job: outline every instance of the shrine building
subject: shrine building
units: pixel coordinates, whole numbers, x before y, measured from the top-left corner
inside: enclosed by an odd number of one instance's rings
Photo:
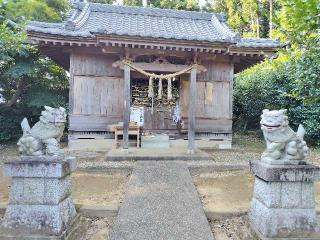
[[[202,12],[162,9],[147,7],[138,7],[78,2],[73,7],[63,23],[29,22],[26,29],[29,41],[39,46],[41,53],[51,58],[70,73],[69,112],[69,146],[88,146],[108,149],[118,143],[118,147],[126,149],[130,147],[186,147],[191,152],[197,147],[215,147],[226,148],[231,147],[232,130],[233,80],[235,74],[261,61],[267,57],[272,57],[280,46],[277,40],[257,38],[247,38],[241,37],[227,26],[225,17],[221,14]]]

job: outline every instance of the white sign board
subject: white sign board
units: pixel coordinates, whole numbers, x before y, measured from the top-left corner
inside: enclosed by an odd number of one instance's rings
[[[144,122],[144,107],[131,107],[130,110],[130,122],[136,122],[138,126],[143,126]]]

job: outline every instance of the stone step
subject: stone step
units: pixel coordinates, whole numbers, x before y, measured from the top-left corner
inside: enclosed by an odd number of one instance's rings
[[[146,149],[142,148],[129,148],[128,152],[122,149],[118,148],[119,149],[111,149],[106,155],[106,160],[109,161],[152,161],[150,160],[157,161],[166,161],[181,160],[185,161],[194,160],[194,161],[199,160],[210,160],[211,156],[207,153],[198,149],[195,150],[194,154],[187,154],[188,149],[184,148],[168,148],[170,149],[162,148],[150,148]]]
[[[214,238],[207,220],[200,200],[187,167],[185,163],[154,161],[141,161],[136,164],[129,182],[122,205],[120,206],[119,213],[112,231],[111,240],[209,240],[213,240]]]
[[[154,134],[156,135],[141,136],[141,148],[170,148],[170,146],[169,135],[163,134]]]

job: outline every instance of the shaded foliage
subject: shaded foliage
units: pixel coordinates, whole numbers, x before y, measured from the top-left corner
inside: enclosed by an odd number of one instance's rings
[[[68,79],[65,71],[54,63],[49,59],[40,55],[36,47],[26,43],[26,35],[22,30],[24,26],[13,23],[8,20],[4,20],[0,25],[0,118],[0,142],[15,141],[21,134],[21,130],[20,123],[23,117],[27,117],[32,122],[35,117],[39,118],[41,107],[45,105],[56,106],[66,106],[68,101]]]
[[[39,120],[39,117],[40,109],[32,108],[28,108],[19,106],[9,107],[0,106],[0,143],[4,143],[16,141],[17,139],[21,137],[22,133],[21,129],[20,124],[24,117],[27,116],[28,118],[29,123],[32,125]]]
[[[237,75],[235,80],[234,91],[234,108],[235,128],[239,130],[259,129],[259,124],[261,112],[264,108],[273,109],[277,109],[284,108],[288,109],[289,121],[295,129],[301,122],[306,129],[308,139],[312,143],[320,143],[320,78],[319,74],[320,68],[320,52],[313,49],[298,53],[288,59],[280,59],[272,62],[266,61],[247,70]]]
[[[4,0],[0,0],[0,10],[4,18],[14,20],[16,21],[20,19],[43,21],[56,22],[61,22],[70,6],[69,5],[69,0],[10,0],[8,1]]]
[[[290,47],[281,53],[278,59],[272,61],[268,60],[241,73],[235,78],[235,105],[234,109],[235,123],[235,128],[244,130],[253,129],[258,129],[259,125],[259,116],[263,108],[277,109],[282,108],[287,108],[289,117],[292,125],[296,128],[300,122],[305,126],[307,133],[310,142],[320,144],[320,66],[320,41],[318,33],[319,23],[320,5],[314,0],[280,0],[281,8],[276,18],[278,26],[276,34],[292,43]]]

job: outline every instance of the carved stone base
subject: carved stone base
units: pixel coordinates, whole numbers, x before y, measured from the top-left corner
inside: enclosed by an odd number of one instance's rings
[[[5,163],[5,174],[12,177],[12,181],[10,193],[9,203],[4,216],[2,227],[3,232],[14,232],[22,233],[59,236],[68,228],[76,215],[76,211],[71,198],[70,173],[75,169],[75,158],[69,158],[65,159],[61,157],[49,158],[42,156],[38,157],[23,157],[19,160]]]
[[[308,165],[303,166],[285,165],[269,165],[258,161],[249,163],[251,170],[255,175],[255,180],[254,189],[249,216],[251,226],[262,239],[320,239],[320,235],[318,231],[317,215],[315,209],[314,189],[313,182],[319,180],[320,175],[320,171],[319,167]]]
[[[306,163],[305,161],[301,160],[295,160],[283,159],[275,160],[267,158],[261,158],[261,161],[267,164],[274,165],[305,165]]]

